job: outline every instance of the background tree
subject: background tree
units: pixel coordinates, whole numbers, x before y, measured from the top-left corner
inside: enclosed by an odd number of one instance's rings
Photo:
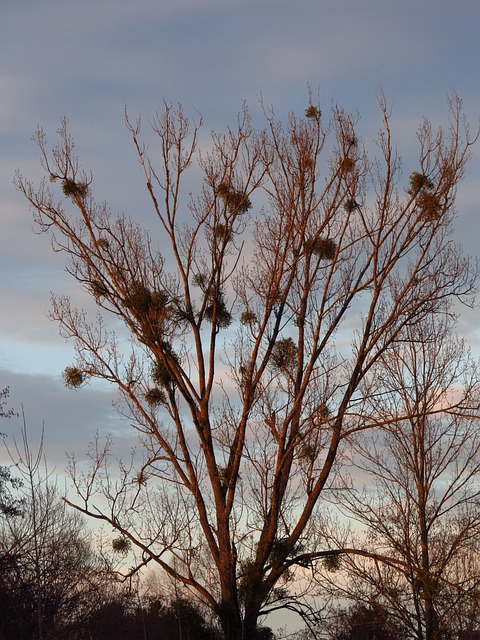
[[[472,141],[457,97],[450,101],[450,129],[434,133],[426,120],[419,129],[419,165],[405,189],[400,185],[401,163],[391,139],[389,112],[383,99],[379,100],[384,123],[378,139],[379,158],[369,161],[353,117],[335,106],[327,124],[318,106],[310,104],[303,118],[291,114],[284,125],[265,107],[266,128],[254,130],[247,109],[240,114],[236,128],[213,136],[208,150],[197,150],[199,123],[190,124],[182,110],[167,104],[152,122],[161,157],[151,158],[140,138],[140,124],[127,121],[153,207],[152,234],[128,217],[112,215],[107,206],[94,203],[91,176],[80,169],[66,122],[59,127],[60,142],[50,153],[43,130],[36,134],[47,179],[37,188],[18,174],[16,182],[32,206],[39,230],[51,234],[55,250],[67,252],[69,273],[96,299],[101,313],[94,322],[63,297],[53,298],[52,315],[60,324],[63,335],[75,340],[76,360],[64,373],[66,385],[78,389],[91,378],[100,378],[119,387],[121,409],[140,434],[145,458],[122,467],[118,478],[108,474],[109,447],[93,446],[91,475],[72,472],[79,499],[70,502],[81,511],[107,523],[141,552],[141,563],[154,562],[218,615],[226,639],[258,637],[258,618],[289,602],[290,586],[312,562],[332,554],[314,522],[346,439],[358,430],[377,427],[385,421],[364,393],[383,353],[399,340],[403,330],[444,308],[445,302],[459,297],[468,303],[476,271],[450,239],[454,199]],[[194,189],[185,179],[190,167],[203,176],[195,198],[185,198]],[[130,346],[105,323],[109,314],[116,329],[121,321],[129,333]],[[65,204],[53,193],[59,184]],[[324,161],[327,139],[331,152]]]
[[[340,609],[337,614],[335,622],[328,637],[332,640],[403,640],[405,637],[404,630],[399,626],[390,618],[389,611],[377,603],[373,603],[369,605],[361,604],[354,604],[348,609]]]
[[[17,635],[16,631],[13,612],[17,607],[18,601],[16,596],[9,587],[9,576],[16,571],[17,558],[2,535],[0,539],[0,637],[7,637],[10,633],[13,637]],[[24,504],[18,494],[21,484],[20,479],[12,476],[11,469],[6,466],[0,466],[0,528],[5,519],[21,516]],[[7,387],[0,392],[0,418],[10,418],[15,413],[10,409],[6,409],[6,399],[9,394],[9,388]]]
[[[368,391],[369,402],[386,418],[380,430],[352,438],[353,465],[366,476],[364,490],[355,481],[334,495],[347,514],[366,528],[364,549],[373,552],[371,557],[351,556],[345,566],[353,577],[341,591],[361,600],[378,602],[406,627],[409,637],[428,640],[444,637],[457,637],[459,632],[471,630],[478,621],[478,592],[480,581],[478,562],[473,560],[478,553],[480,540],[479,478],[480,472],[480,435],[478,430],[480,406],[480,373],[462,341],[455,338],[452,316],[447,313],[424,318],[421,323],[405,327],[400,340],[383,353],[377,374]]]
[[[73,640],[72,629],[81,625],[87,614],[96,604],[95,596],[101,583],[100,566],[95,557],[83,517],[77,512],[71,511],[62,499],[45,465],[42,443],[35,453],[28,443],[26,427],[24,422],[21,443],[9,451],[19,478],[17,482],[17,505],[13,514],[10,508],[0,516],[0,548],[2,552],[2,569],[0,577],[0,636],[7,638],[47,640]]]
[[[134,638],[149,640],[218,640],[219,636],[218,630],[209,625],[194,602],[181,599],[171,601],[155,596],[146,596],[130,589],[111,589],[100,591],[100,599],[80,626],[72,630],[71,640],[130,640]]]

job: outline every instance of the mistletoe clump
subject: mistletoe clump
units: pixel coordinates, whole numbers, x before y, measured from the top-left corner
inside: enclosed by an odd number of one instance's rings
[[[86,374],[74,366],[67,366],[62,374],[65,385],[70,388],[75,389],[79,388],[86,380]]]
[[[161,389],[157,387],[153,387],[148,389],[144,396],[147,403],[151,408],[154,408],[167,403],[165,392]]]
[[[324,556],[323,561],[323,565],[327,571],[331,572],[335,572],[339,570],[341,565],[341,559],[339,554],[332,554],[334,553]]]
[[[62,190],[64,194],[68,197],[75,198],[83,198],[87,195],[88,191],[88,184],[85,182],[77,182],[69,178],[65,178],[62,182]]]
[[[167,359],[168,357],[178,363],[178,358],[169,344],[165,342],[162,343],[163,356],[158,358],[158,360],[152,365],[151,375],[152,379],[155,384],[168,390],[172,387],[173,379],[169,366],[167,364]]]
[[[337,249],[336,242],[329,238],[317,237],[319,238],[312,238],[306,242],[306,249],[321,260],[333,260],[335,256]]]
[[[124,555],[126,555],[130,549],[131,545],[130,541],[124,536],[120,536],[112,540],[112,548],[114,552]]]
[[[355,199],[348,199],[344,204],[344,208],[347,213],[352,213],[357,210],[359,209],[359,205],[356,201]]]
[[[310,105],[305,111],[305,117],[309,119],[318,121],[321,117],[321,110],[316,107],[312,105]]]
[[[243,325],[250,325],[257,322],[257,318],[256,314],[252,311],[248,310],[244,310],[246,311],[243,311],[240,317],[240,323]]]
[[[292,369],[295,365],[297,361],[297,348],[292,338],[288,337],[289,338],[282,338],[277,341],[272,351],[271,362],[274,368],[279,370]]]
[[[409,180],[410,186],[407,192],[413,197],[417,196],[420,192],[425,190],[429,191],[433,188],[433,184],[431,180],[424,174],[417,172],[413,172],[410,176]]]
[[[244,194],[242,190],[238,190],[224,182],[221,182],[216,189],[216,195],[220,197],[225,203],[229,212],[233,214],[236,213],[242,214],[247,212],[252,206],[250,199]]]
[[[416,198],[416,203],[421,217],[428,221],[439,220],[443,209],[441,199],[434,191],[434,184],[430,178],[423,173],[413,172],[410,176],[409,181],[410,185],[407,192],[412,198]]]
[[[218,328],[227,328],[231,324],[232,316],[226,305],[223,295],[221,293],[217,296],[216,300],[207,305],[204,312],[204,316],[208,322],[213,322],[215,319]]]
[[[92,280],[89,285],[90,291],[96,302],[98,303],[104,298],[108,295],[109,291],[105,284],[98,280]]]

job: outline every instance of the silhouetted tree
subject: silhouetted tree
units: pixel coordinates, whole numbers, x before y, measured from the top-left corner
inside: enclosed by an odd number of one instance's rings
[[[219,632],[208,625],[198,608],[192,602],[181,599],[169,602],[156,598],[142,597],[134,593],[117,591],[116,596],[111,596],[93,610],[79,632],[78,640],[94,638],[96,640],[130,640],[135,637],[141,640],[219,640]]]
[[[100,567],[96,562],[82,516],[76,512],[72,512],[61,498],[44,464],[42,442],[36,454],[29,446],[25,422],[23,423],[21,444],[8,451],[20,479],[17,486],[21,508],[9,509],[0,516],[0,548],[2,552],[2,570],[0,574],[0,623],[1,637],[23,640],[71,640],[70,628],[74,623],[78,625],[89,608],[94,605]]]
[[[348,609],[341,610],[338,612],[335,629],[329,637],[333,640],[404,640],[405,636],[405,631],[390,618],[388,610],[380,605],[375,603],[369,605],[359,604],[354,605]]]

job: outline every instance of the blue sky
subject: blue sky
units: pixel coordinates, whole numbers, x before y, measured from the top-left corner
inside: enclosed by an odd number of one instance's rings
[[[51,252],[48,239],[34,234],[29,209],[11,184],[16,169],[34,180],[40,176],[39,154],[30,137],[39,123],[53,143],[61,116],[67,115],[83,166],[93,171],[97,199],[109,201],[113,210],[134,215],[146,206],[139,169],[123,119],[125,104],[133,118],[141,114],[146,122],[161,106],[162,98],[183,104],[188,114],[203,113],[206,132],[234,124],[243,100],[248,101],[255,119],[259,114],[258,97],[261,93],[281,117],[291,111],[304,112],[309,84],[327,110],[333,101],[361,114],[359,130],[366,139],[373,139],[381,123],[376,99],[381,88],[393,110],[392,125],[406,164],[415,160],[415,131],[423,116],[430,116],[435,124],[446,124],[446,94],[457,91],[474,128],[480,114],[479,64],[480,60],[480,5],[477,0],[299,0],[87,0],[78,3],[67,0],[0,0],[0,220],[0,388],[11,385],[11,404],[18,409],[23,404],[30,429],[34,432],[45,422],[47,454],[52,465],[61,471],[67,450],[82,454],[96,429],[114,432],[123,449],[133,442],[127,425],[118,421],[111,407],[113,393],[92,389],[74,393],[62,385],[61,370],[73,361],[73,346],[59,337],[57,327],[46,318],[51,291],[70,294],[82,305],[87,303],[64,272],[64,258]],[[459,191],[456,239],[464,243],[466,253],[477,253],[480,148],[478,144]],[[476,349],[480,340],[474,313],[464,313],[461,326]],[[0,425],[0,430],[9,433],[18,431],[18,419]]]

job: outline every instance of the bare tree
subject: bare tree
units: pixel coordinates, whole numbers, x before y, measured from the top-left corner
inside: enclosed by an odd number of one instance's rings
[[[200,123],[190,123],[181,109],[167,105],[151,122],[159,144],[159,158],[150,158],[140,136],[140,123],[127,120],[154,213],[150,233],[128,217],[112,215],[107,207],[94,202],[91,176],[80,169],[66,122],[61,123],[59,144],[50,153],[42,129],[36,135],[47,179],[37,188],[18,174],[15,182],[31,204],[39,230],[51,234],[54,250],[67,253],[69,273],[96,299],[101,313],[95,322],[71,306],[68,297],[54,297],[51,316],[60,323],[62,334],[75,340],[77,361],[64,372],[66,385],[80,387],[91,378],[100,378],[119,387],[121,409],[139,433],[145,456],[141,466],[124,465],[118,478],[108,474],[108,447],[93,447],[91,474],[80,475],[72,462],[73,479],[78,492],[75,508],[109,524],[142,553],[142,563],[153,562],[212,609],[219,618],[226,639],[254,638],[260,616],[292,602],[290,587],[312,562],[331,553],[312,522],[332,479],[344,440],[355,432],[384,424],[384,415],[374,410],[364,393],[382,355],[397,342],[405,326],[414,326],[458,297],[468,303],[474,287],[475,267],[450,240],[455,193],[473,142],[456,96],[451,99],[448,131],[433,132],[428,120],[419,127],[419,166],[402,188],[401,163],[391,138],[390,116],[383,97],[380,102],[383,125],[377,141],[379,158],[369,161],[354,118],[335,106],[327,125],[319,107],[311,103],[302,118],[291,113],[285,125],[277,121],[272,110],[264,106],[265,129],[254,130],[247,109],[240,114],[236,128],[213,136],[208,150],[197,149]],[[197,197],[185,198],[193,185],[185,180],[190,168],[203,174]],[[109,315],[115,328],[122,322],[129,332],[130,346],[105,323]],[[65,205],[53,194],[58,183],[66,199]]]
[[[374,382],[369,388],[369,402],[385,417],[382,429],[352,438],[353,465],[366,476],[364,490],[356,481],[335,494],[337,502],[366,529],[365,556],[351,556],[345,565],[352,577],[341,590],[355,598],[382,603],[409,629],[410,637],[420,640],[433,640],[443,635],[468,631],[478,619],[477,599],[480,580],[478,562],[472,561],[480,549],[480,434],[478,430],[480,411],[480,370],[463,343],[455,337],[452,316],[447,313],[431,316],[402,331],[402,339],[383,352]]]
[[[0,628],[6,637],[33,638],[40,640],[71,638],[69,625],[78,622],[97,603],[94,596],[100,584],[100,566],[93,553],[84,518],[77,512],[70,510],[63,500],[46,466],[43,451],[43,437],[37,450],[33,450],[28,441],[26,425],[24,420],[20,443],[15,442],[9,453],[18,475],[17,490],[19,509],[0,518],[0,550],[3,561],[0,589],[3,610],[0,619]]]

